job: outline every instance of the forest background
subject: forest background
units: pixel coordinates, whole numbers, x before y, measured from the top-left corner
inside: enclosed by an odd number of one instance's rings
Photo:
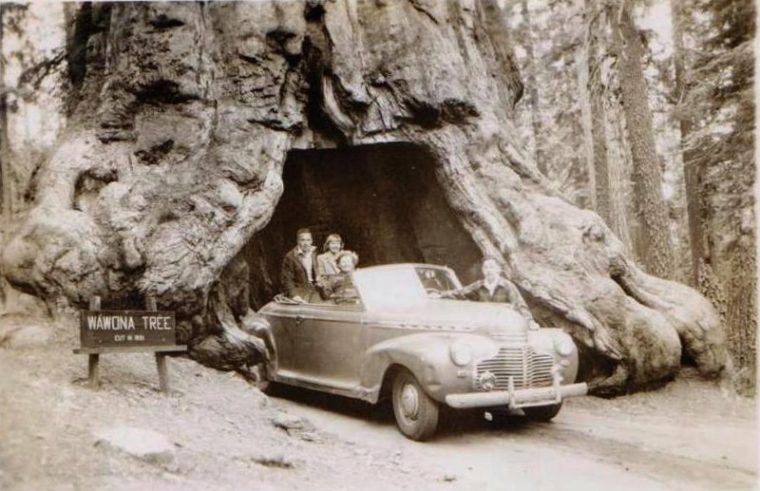
[[[517,60],[526,89],[518,106],[518,127],[522,140],[541,170],[565,196],[581,207],[591,209],[603,217],[647,272],[695,287],[714,303],[728,332],[734,382],[741,393],[754,394],[757,320],[754,116],[755,111],[753,46],[756,26],[755,6],[751,0],[714,0],[626,2],[597,0],[502,0],[501,5],[510,24]],[[68,82],[76,77],[70,58],[87,54],[67,51],[66,28],[79,4],[43,3],[17,4],[0,4],[0,168],[3,233],[31,206],[35,176],[66,124]],[[5,288],[2,295],[14,295]]]

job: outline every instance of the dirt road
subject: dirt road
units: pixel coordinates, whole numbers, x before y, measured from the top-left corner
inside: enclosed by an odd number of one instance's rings
[[[450,418],[434,441],[423,443],[409,441],[396,431],[391,415],[345,399],[315,395],[306,391],[282,391],[274,401],[292,413],[308,418],[324,431],[333,433],[340,438],[374,447],[409,468],[438,468],[451,483],[450,489],[476,490],[491,489],[635,489],[639,490],[674,489],[754,489],[757,477],[756,425],[753,401],[724,395],[717,386],[697,379],[687,371],[683,378],[659,391],[611,400],[592,398],[569,400],[553,423],[532,423],[519,416],[500,424],[489,422],[476,413]]]
[[[388,410],[341,398],[291,389],[269,399],[236,374],[215,371],[182,357],[170,360],[172,391],[168,396],[157,391],[156,365],[151,354],[105,355],[101,363],[102,386],[96,391],[86,385],[86,358],[71,354],[77,344],[76,329],[32,319],[0,317],[0,490],[156,489],[161,490],[359,490],[364,491],[593,489],[637,490],[664,489],[754,489],[757,457],[754,401],[724,393],[716,384],[701,380],[687,370],[679,380],[657,391],[608,400],[589,397],[571,400],[552,424],[529,423],[519,416],[499,426],[484,420],[476,412],[447,418],[435,440],[425,443],[411,442],[398,433]],[[173,458],[164,463],[148,462],[99,444],[101,430],[124,426],[159,432],[171,442]],[[35,328],[16,345],[3,344],[3,334],[21,326]],[[40,343],[38,334],[49,330],[56,334]],[[295,418],[296,428],[281,424]]]

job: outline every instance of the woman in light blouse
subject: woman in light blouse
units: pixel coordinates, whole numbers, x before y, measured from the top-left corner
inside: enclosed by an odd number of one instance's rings
[[[338,255],[343,249],[343,241],[339,234],[330,234],[325,241],[323,248],[324,253],[317,256],[317,263],[316,267],[317,279],[318,284],[323,284],[328,277],[340,273],[336,260]]]

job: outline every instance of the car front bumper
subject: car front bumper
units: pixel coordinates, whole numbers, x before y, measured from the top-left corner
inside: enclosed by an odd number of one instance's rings
[[[564,385],[560,385],[555,377],[555,382],[552,386],[539,388],[515,389],[511,383],[509,390],[502,391],[480,392],[449,394],[445,396],[445,401],[450,407],[459,409],[472,408],[507,406],[515,409],[519,408],[550,405],[560,403],[564,398],[583,396],[587,394],[588,388],[587,383],[579,383]]]

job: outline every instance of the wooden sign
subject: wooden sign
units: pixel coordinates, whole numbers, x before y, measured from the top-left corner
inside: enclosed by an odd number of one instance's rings
[[[176,346],[176,333],[175,316],[173,311],[111,311],[89,310],[81,311],[80,322],[80,333],[81,347],[86,348],[160,346]]]

